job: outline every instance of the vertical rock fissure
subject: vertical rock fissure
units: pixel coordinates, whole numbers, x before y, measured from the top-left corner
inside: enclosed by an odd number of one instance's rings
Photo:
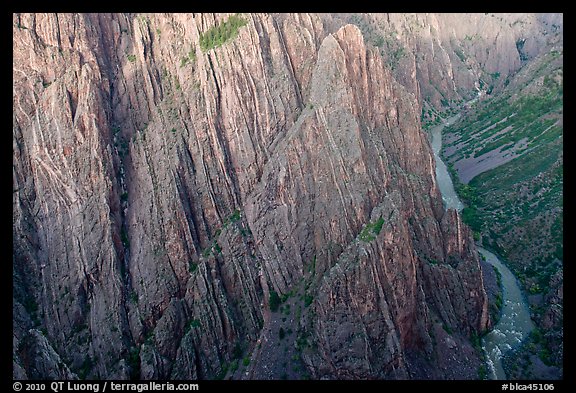
[[[235,205],[234,208],[241,207],[242,205],[242,198],[239,189],[238,180],[235,168],[232,164],[230,148],[228,144],[228,140],[223,133],[224,128],[222,125],[222,113],[221,109],[222,103],[222,98],[219,83],[210,54],[207,56],[216,91],[216,110],[214,122],[215,132],[220,148],[222,149],[225,168],[223,168],[225,177],[229,182],[232,193],[233,201]]]

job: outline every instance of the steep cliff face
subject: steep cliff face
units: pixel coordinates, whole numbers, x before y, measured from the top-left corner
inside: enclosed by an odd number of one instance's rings
[[[295,322],[309,344],[299,353],[310,375],[316,378],[475,378],[480,358],[467,339],[488,327],[486,296],[470,234],[453,211],[445,214],[435,181],[433,156],[420,124],[420,104],[416,93],[398,82],[378,51],[365,45],[361,30],[348,24],[332,32],[318,15],[242,15],[246,23],[221,44],[204,52],[199,42],[202,34],[227,20],[230,15],[103,15],[14,15],[13,79],[13,180],[14,378],[223,378],[235,373],[240,358],[261,362],[258,342],[270,322],[269,303],[273,292],[283,295],[306,284],[307,306]],[[404,79],[418,87],[414,73]],[[281,377],[254,373],[253,378]]]
[[[423,121],[436,119],[436,111],[459,106],[462,102],[474,98],[479,91],[486,92],[499,91],[511,81],[512,76],[531,60],[545,52],[550,44],[556,42],[563,31],[562,14],[488,13],[443,13],[409,14],[405,13],[387,14],[372,13],[368,14],[341,14],[328,17],[333,27],[346,23],[353,23],[359,26],[370,46],[377,47],[396,79],[421,100]]]

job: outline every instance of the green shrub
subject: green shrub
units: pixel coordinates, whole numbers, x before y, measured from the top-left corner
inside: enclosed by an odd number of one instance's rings
[[[273,312],[277,312],[281,303],[281,300],[278,294],[278,293],[271,289],[270,294],[269,300],[270,310]]]
[[[309,294],[306,294],[304,297],[304,301],[305,307],[309,307],[312,304],[313,300],[313,296]]]
[[[474,331],[471,336],[471,342],[474,348],[478,350],[479,352],[481,349],[481,337],[477,334]]]
[[[474,231],[479,232],[481,231],[482,221],[480,216],[476,208],[472,207],[465,207],[462,211],[462,221],[470,227]]]
[[[552,355],[548,348],[542,348],[544,349],[540,350],[538,355],[539,357],[545,365],[550,366],[554,365],[554,363],[552,360]]]
[[[541,330],[537,328],[536,328],[531,331],[530,336],[534,342],[538,344],[539,343],[543,342],[544,336]]]
[[[182,57],[180,66],[181,68],[187,65],[189,62],[192,63],[196,60],[196,51],[193,47],[188,54],[184,57]]]
[[[239,221],[241,217],[241,213],[240,210],[235,210],[233,214],[229,217],[230,221],[233,222]]]
[[[485,380],[487,376],[487,369],[485,364],[482,364],[478,369],[478,379],[483,380]]]
[[[127,55],[127,57],[128,61],[132,62],[132,63],[136,61],[136,56],[134,54],[131,54]]]
[[[199,320],[197,319],[191,319],[187,324],[186,331],[188,331],[193,328],[200,328],[201,326],[201,324]]]
[[[127,359],[126,359],[130,369],[130,373],[131,379],[139,379],[140,369],[140,347],[135,346],[130,349]]]
[[[375,239],[378,234],[380,233],[384,223],[384,220],[381,216],[376,222],[367,224],[360,233],[359,236],[360,240],[365,242],[369,242]]]
[[[375,235],[377,235],[380,233],[383,226],[384,220],[382,217],[380,217],[373,226],[372,230]]]
[[[38,305],[33,296],[30,295],[25,298],[23,305],[26,310],[29,314],[35,314],[38,310]]]
[[[134,291],[133,290],[130,294],[130,301],[135,304],[137,304],[139,299],[138,296],[138,294]]]
[[[225,21],[212,27],[205,32],[200,34],[200,47],[203,52],[207,52],[208,50],[222,46],[223,44],[232,40],[238,35],[239,29],[247,24],[247,20],[237,14],[231,16]]]
[[[498,309],[500,309],[502,307],[503,301],[501,293],[496,295],[495,304]]]
[[[314,274],[315,273],[316,259],[316,255],[315,255],[311,263],[308,267],[308,271],[310,274]]]
[[[229,365],[225,362],[224,361],[221,365],[220,371],[215,377],[216,380],[223,380],[225,377],[228,371]]]
[[[241,342],[237,342],[234,347],[233,349],[232,356],[235,359],[239,359],[242,357],[243,351],[242,345]]]

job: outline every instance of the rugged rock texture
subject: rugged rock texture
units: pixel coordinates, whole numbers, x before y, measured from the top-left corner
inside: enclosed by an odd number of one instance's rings
[[[468,339],[488,327],[487,301],[470,233],[454,212],[444,213],[435,180],[433,155],[420,125],[420,81],[412,71],[397,80],[377,49],[365,45],[361,31],[355,25],[338,26],[332,16],[304,15],[243,15],[247,23],[234,39],[205,53],[200,50],[199,36],[228,15],[14,14],[13,152],[14,377],[36,378],[225,378],[230,365],[251,354],[253,363],[259,361],[257,340],[268,322],[270,292],[284,294],[305,283],[309,304],[298,323],[309,344],[300,355],[313,378],[475,378],[480,359]]]
[[[563,14],[484,13],[403,14],[344,14],[335,19],[358,24],[370,44],[377,46],[395,75],[396,79],[436,109],[473,98],[477,91],[502,87],[508,77],[515,73],[527,62],[543,52],[552,38],[563,29]]]

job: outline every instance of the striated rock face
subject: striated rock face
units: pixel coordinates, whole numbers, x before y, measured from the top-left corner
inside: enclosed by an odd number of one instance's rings
[[[313,378],[475,378],[480,359],[468,339],[488,327],[487,301],[471,234],[454,212],[444,213],[434,174],[434,159],[427,139],[420,126],[420,97],[410,86],[422,85],[412,72],[399,84],[378,50],[367,46],[359,28],[347,24],[331,32],[329,15],[242,15],[246,22],[234,38],[204,53],[199,46],[199,34],[227,19],[228,15],[14,14],[13,155],[14,378],[142,378],[205,379],[227,377],[230,365],[244,357],[259,362],[257,343],[270,320],[269,293],[286,294],[305,283],[309,304],[297,318],[299,330],[311,344],[300,353],[308,372]]]
[[[510,77],[529,61],[541,53],[563,30],[563,14],[487,13],[441,13],[411,14],[407,13],[377,14],[342,14],[330,17],[331,26],[338,26],[344,23],[353,23],[359,26],[369,44],[377,47],[395,78],[409,90],[418,96],[425,105],[423,115],[427,119],[429,109],[439,110],[447,106],[455,106],[476,96],[479,91],[498,91],[510,81]]]

